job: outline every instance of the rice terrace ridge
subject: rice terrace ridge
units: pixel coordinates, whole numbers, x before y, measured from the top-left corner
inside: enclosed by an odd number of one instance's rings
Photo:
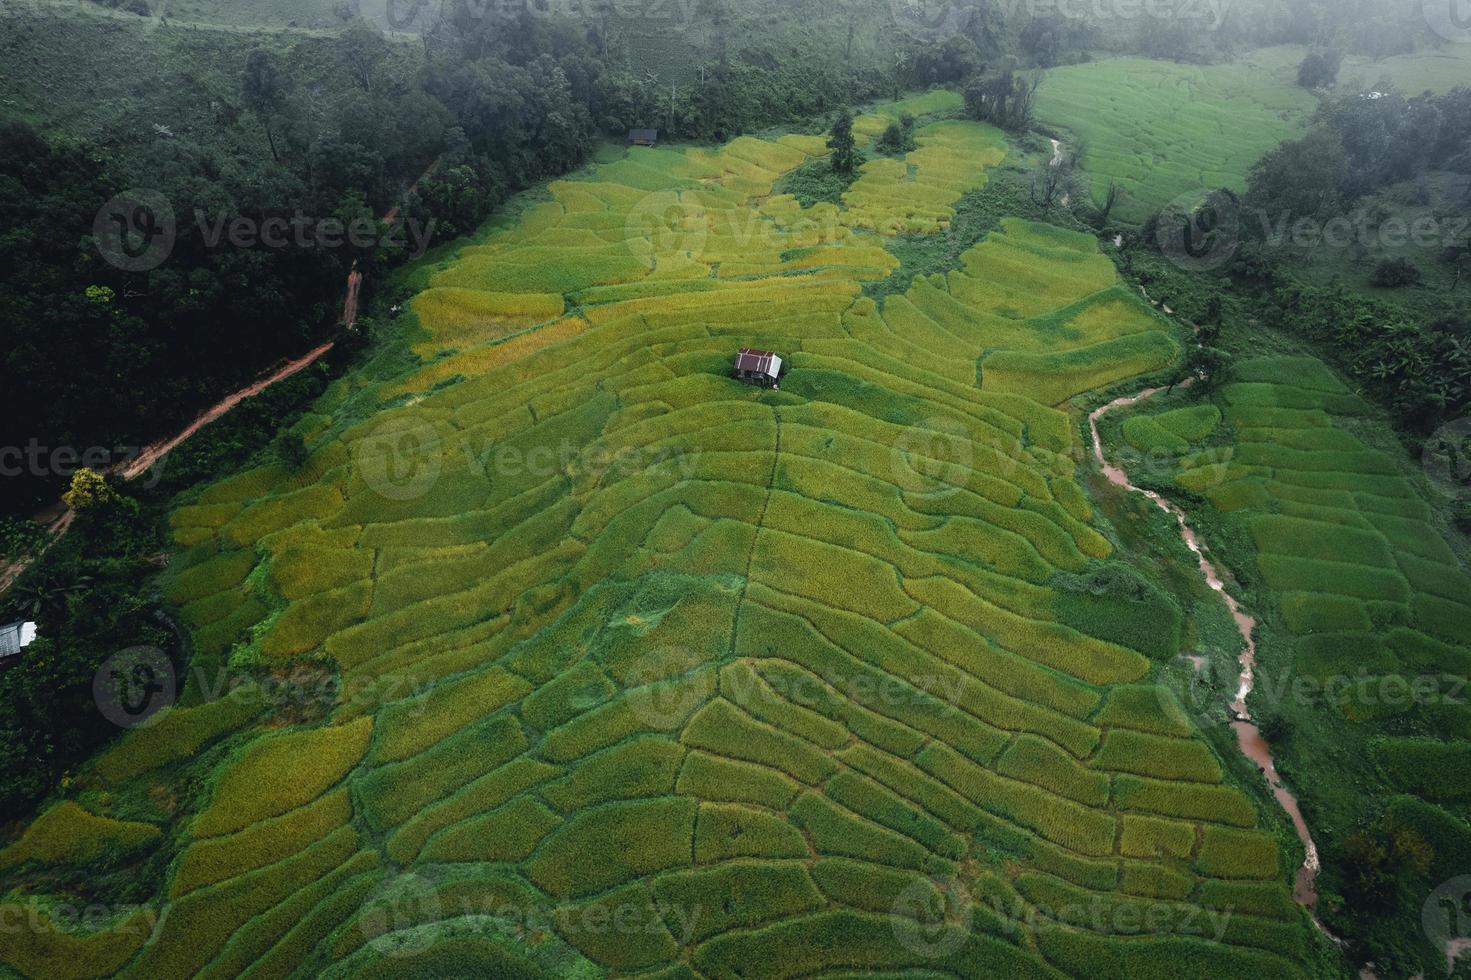
[[[1471,968],[1471,454],[1471,240],[1471,34],[1441,0],[1115,4],[727,0],[637,4],[177,0],[155,5],[45,2],[0,6],[0,198],[6,211],[0,330],[8,367],[0,445],[60,447],[0,480],[0,714],[0,977],[1074,978],[1465,977]],[[154,446],[136,466],[94,468],[95,446]]]

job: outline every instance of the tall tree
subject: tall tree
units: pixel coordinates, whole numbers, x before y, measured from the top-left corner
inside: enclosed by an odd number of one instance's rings
[[[379,69],[388,52],[387,43],[380,29],[362,18],[354,18],[336,39],[337,55],[342,64],[347,68],[355,82],[366,92],[372,91]]]
[[[255,115],[265,131],[273,159],[279,163],[280,157],[275,136],[275,119],[287,108],[288,80],[275,53],[265,49],[256,48],[247,56],[242,86],[242,100],[246,109]]]
[[[851,112],[845,109],[837,113],[827,145],[832,152],[832,170],[841,175],[850,176],[855,172],[856,164],[855,139],[853,133],[854,118]]]

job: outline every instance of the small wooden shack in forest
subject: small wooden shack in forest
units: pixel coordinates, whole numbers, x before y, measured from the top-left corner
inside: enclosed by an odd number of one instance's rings
[[[782,358],[775,353],[751,348],[743,348],[738,352],[732,373],[733,377],[745,383],[777,389],[783,368]]]
[[[628,138],[630,144],[632,145],[652,147],[656,146],[658,138],[658,131],[654,129],[633,129],[629,131]]]

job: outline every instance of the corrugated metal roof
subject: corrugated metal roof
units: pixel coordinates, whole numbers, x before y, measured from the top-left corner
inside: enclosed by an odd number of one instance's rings
[[[756,373],[775,377],[779,371],[781,362],[779,357],[771,352],[743,347],[738,353],[735,366],[736,371]]]
[[[642,142],[653,142],[657,141],[658,131],[653,129],[634,129],[629,131],[628,137],[631,141]]]
[[[36,634],[36,623],[15,623],[0,627],[0,660],[16,656],[27,646],[34,641]]]

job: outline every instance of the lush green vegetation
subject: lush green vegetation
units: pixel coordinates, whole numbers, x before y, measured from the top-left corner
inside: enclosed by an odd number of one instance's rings
[[[857,962],[899,968],[949,961],[972,970],[1049,975],[1054,956],[993,916],[990,894],[1026,922],[1077,902],[1127,903],[1118,883],[1150,880],[1180,917],[1203,915],[1212,885],[1249,877],[1279,894],[1260,924],[1229,931],[1211,955],[1220,969],[1312,971],[1310,927],[1288,902],[1274,827],[1230,782],[1218,757],[1149,676],[1178,651],[1194,601],[1167,599],[1152,578],[1119,563],[1118,539],[1079,486],[1069,399],[1170,368],[1181,352],[1172,326],[1126,289],[1091,235],[1011,218],[901,293],[862,295],[900,265],[885,246],[948,227],[986,179],[956,161],[1004,159],[1001,134],[976,123],[921,126],[902,195],[884,157],[869,161],[841,203],[805,208],[774,185],[827,150],[820,138],[739,139],[714,150],[644,150],[548,188],[548,197],[415,276],[423,290],[400,322],[415,351],[332,386],[297,429],[307,452],[294,468],[274,460],[206,488],[171,516],[182,559],[168,579],[202,656],[275,671],[329,660],[352,692],[319,723],[219,743],[178,822],[163,822],[172,909],[157,938],[127,969],[153,974],[271,962],[314,969],[340,957],[361,967],[435,922],[445,957],[491,955],[454,944],[456,909],[495,895],[493,908],[554,908],[553,941],[607,970],[647,969],[690,956],[710,971],[798,956],[808,971]],[[164,777],[132,745],[219,739],[207,693],[191,680],[185,709],[130,737],[82,777],[89,790],[125,797]],[[935,961],[891,927],[893,904],[932,874],[963,881],[976,927],[949,960]],[[378,839],[426,898],[386,918],[347,886],[380,877]],[[741,343],[781,350],[792,366],[780,392],[762,393],[726,378],[729,355]],[[405,487],[382,426],[429,426],[428,481]],[[664,908],[660,929],[608,941],[577,910],[650,907]],[[504,292],[512,271],[534,265],[568,312]],[[674,199],[653,227],[629,220],[652,195]],[[884,132],[883,110],[854,123],[865,142]],[[533,464],[535,447],[566,445],[566,463]],[[1125,945],[1070,919],[1067,934]],[[348,899],[326,903],[324,883],[341,882]],[[1181,417],[1172,428],[1197,433],[1207,420]],[[396,680],[433,692],[387,694]],[[703,912],[686,931],[674,911]]]
[[[1468,408],[1463,242],[1278,250],[1251,218],[1454,219],[1471,157],[1464,51],[1424,49],[1426,27],[1374,0],[1232,4],[1219,25],[1123,17],[1091,22],[988,4],[937,26],[884,0],[503,8],[451,1],[396,8],[180,0],[163,16],[115,3],[2,10],[0,165],[1,334],[9,373],[0,442],[140,442],[267,363],[331,334],[348,268],[372,273],[368,312],[331,358],[204,430],[144,486],[84,473],[68,496],[78,524],[0,599],[0,622],[37,618],[43,639],[0,677],[0,804],[19,817],[0,838],[0,920],[0,974],[35,976],[835,975],[1345,977],[1367,960],[1384,976],[1437,974],[1445,960],[1419,923],[1427,894],[1471,861],[1471,726],[1454,684],[1471,667],[1466,546],[1391,428],[1420,436]],[[1155,384],[1169,389],[1103,421],[1103,446],[1142,485],[1180,504],[1259,626],[1255,714],[1323,852],[1319,915],[1349,943],[1341,955],[1293,898],[1300,839],[1227,723],[1241,637],[1169,513],[1093,473],[1087,410]],[[381,247],[215,249],[188,217],[372,216],[394,205],[437,246],[424,257]],[[138,187],[160,190],[184,218],[170,262],[134,273],[102,261],[90,224],[102,199]],[[139,645],[163,650],[180,682],[173,710],[120,737],[92,675],[109,653]],[[735,348],[776,349],[788,367],[777,391],[745,387],[728,376]],[[61,488],[65,473],[42,472],[0,486],[12,508]],[[35,557],[45,542],[34,524],[3,523],[0,557]],[[1180,229],[1221,262],[1185,263],[1168,241]],[[94,50],[116,51],[138,67],[105,85]],[[659,128],[659,148],[625,147],[632,126]]]
[[[1464,626],[1471,587],[1460,555],[1449,544],[1444,519],[1427,502],[1383,422],[1320,361],[1297,354],[1240,359],[1229,382],[1200,407],[1130,417],[1121,429],[1129,441],[1186,413],[1211,413],[1229,427],[1211,446],[1151,474],[1190,502],[1216,553],[1227,560],[1260,623],[1258,678],[1252,709],[1273,734],[1279,765],[1303,797],[1304,811],[1325,853],[1324,912],[1331,929],[1354,940],[1379,965],[1400,974],[1443,968],[1443,950],[1428,945],[1417,923],[1425,897],[1449,876],[1471,840],[1457,760],[1467,747],[1466,706],[1457,693],[1471,642]],[[1264,337],[1258,332],[1241,335],[1234,343],[1261,349]]]
[[[1244,193],[1248,171],[1260,157],[1286,139],[1297,135],[1316,104],[1312,96],[1282,76],[1302,57],[1296,49],[1268,49],[1231,63],[1199,66],[1133,59],[1115,59],[1058,68],[1047,72],[1037,92],[1036,117],[1044,125],[1061,128],[1086,147],[1080,161],[1090,175],[1094,202],[1102,205],[1112,184],[1120,188],[1115,217],[1137,225],[1175,198],[1220,186]]]

